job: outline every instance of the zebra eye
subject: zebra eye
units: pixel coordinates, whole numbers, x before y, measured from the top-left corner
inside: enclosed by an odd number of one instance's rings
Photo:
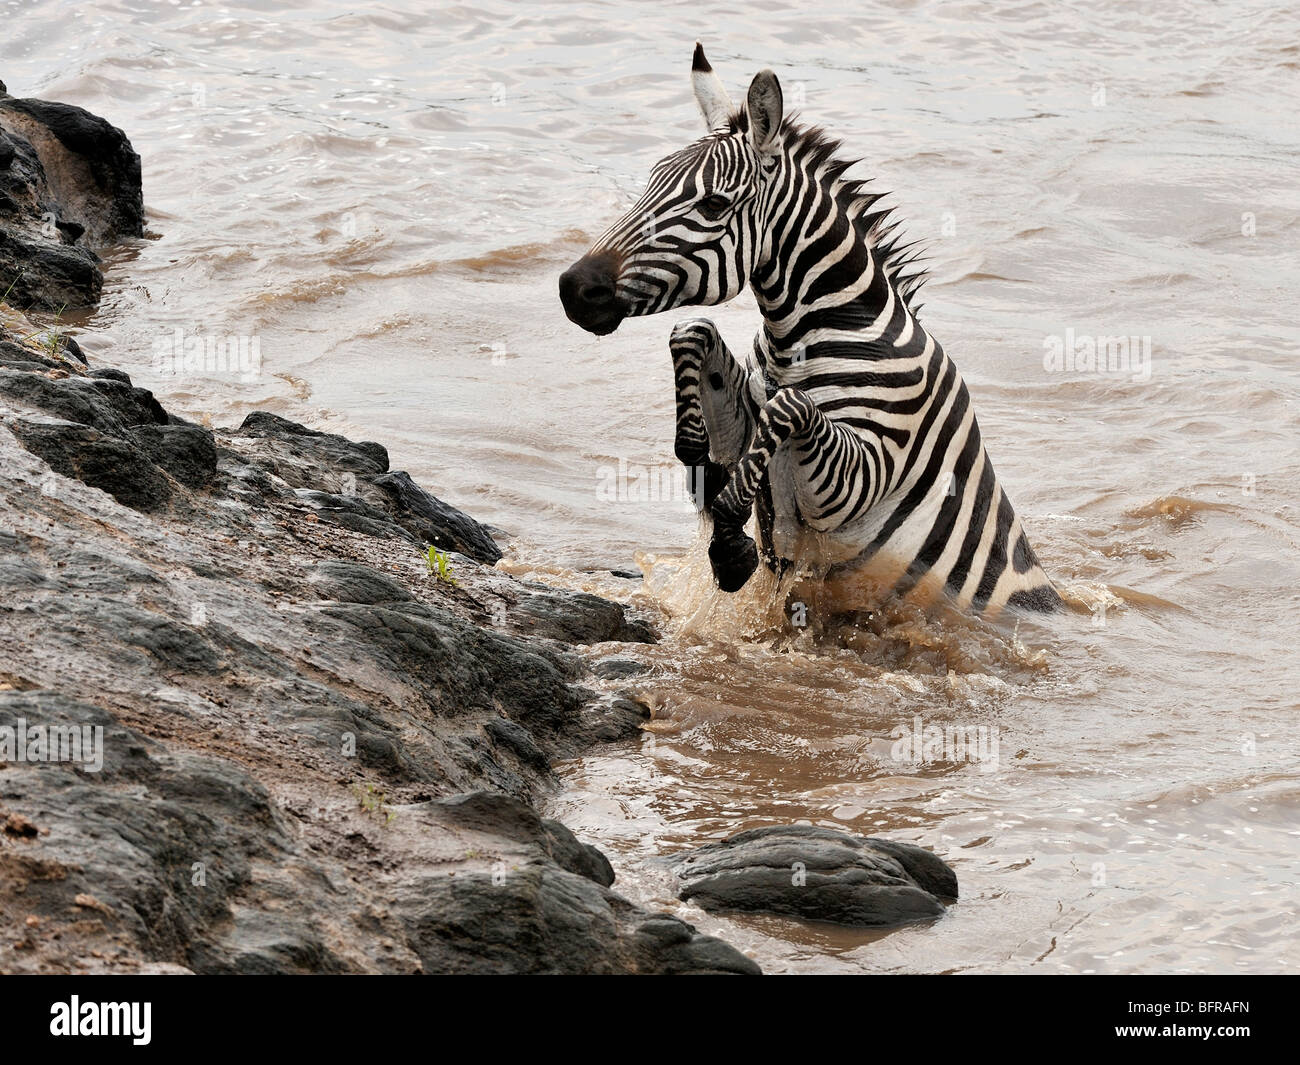
[[[699,205],[700,210],[707,216],[712,217],[717,217],[730,206],[729,201],[726,197],[719,194],[714,194],[701,201]]]

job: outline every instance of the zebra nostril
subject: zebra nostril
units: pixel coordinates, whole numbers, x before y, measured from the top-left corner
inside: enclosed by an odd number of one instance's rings
[[[611,303],[615,297],[614,289],[610,286],[605,284],[594,284],[581,287],[579,295],[581,300],[590,305],[601,305]]]
[[[723,378],[718,372],[711,372],[708,379],[710,387],[716,390],[722,390],[725,383]]]
[[[619,262],[612,253],[602,252],[585,256],[563,273],[559,280],[559,294],[567,316],[571,321],[592,333],[602,336],[614,331],[626,315],[618,294]]]

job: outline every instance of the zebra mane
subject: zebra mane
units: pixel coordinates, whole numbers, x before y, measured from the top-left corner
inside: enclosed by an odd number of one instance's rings
[[[904,241],[895,205],[877,206],[889,194],[869,188],[872,179],[844,178],[845,172],[862,160],[840,156],[843,143],[818,126],[801,126],[788,117],[782,122],[781,135],[794,158],[804,160],[812,173],[820,175],[829,182],[832,194],[872,249],[881,268],[903,302],[915,316],[922,307],[912,301],[930,275],[923,265],[925,248],[918,241]],[[748,125],[742,111],[738,118],[739,125]]]

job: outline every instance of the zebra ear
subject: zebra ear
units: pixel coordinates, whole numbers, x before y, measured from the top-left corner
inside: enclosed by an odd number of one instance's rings
[[[692,84],[697,101],[708,129],[712,130],[725,127],[734,108],[722,82],[710,65],[699,42],[696,42],[692,66]]]
[[[772,147],[783,118],[783,97],[777,76],[768,68],[755,76],[748,92],[747,105],[751,141],[759,152],[769,151]]]

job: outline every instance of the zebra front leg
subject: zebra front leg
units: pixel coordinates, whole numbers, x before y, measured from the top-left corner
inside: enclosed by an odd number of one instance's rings
[[[700,510],[707,512],[749,444],[757,411],[748,389],[748,370],[730,353],[711,320],[699,318],[679,322],[670,338],[676,390],[676,421],[675,454],[687,469],[688,487]]]
[[[726,488],[714,500],[711,508],[714,526],[709,555],[715,579],[723,591],[734,592],[743,587],[758,566],[758,556],[754,541],[743,531],[769,463],[782,444],[792,440],[801,453],[818,455],[832,461],[846,458],[846,449],[860,449],[861,444],[846,427],[831,422],[802,390],[787,387],[779,390],[765,403],[758,416],[751,444],[737,465]],[[806,514],[805,518],[819,519],[820,514]]]

